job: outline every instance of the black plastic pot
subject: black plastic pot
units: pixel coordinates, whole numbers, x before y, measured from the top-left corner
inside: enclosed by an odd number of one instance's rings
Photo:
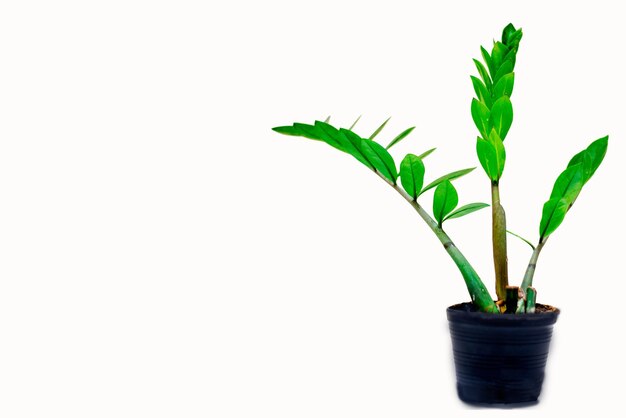
[[[466,403],[487,405],[500,404],[536,403],[541,391],[553,328],[560,311],[553,307],[537,304],[537,313],[520,315],[510,314],[497,315],[473,311],[471,302],[450,306],[447,311],[452,341],[457,380],[457,389],[459,398]]]

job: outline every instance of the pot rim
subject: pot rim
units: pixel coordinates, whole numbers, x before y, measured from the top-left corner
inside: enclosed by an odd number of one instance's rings
[[[536,305],[551,308],[549,312],[539,312],[532,314],[496,314],[474,311],[471,310],[473,305],[471,302],[464,302],[449,306],[446,310],[448,320],[452,322],[465,322],[490,324],[507,324],[513,326],[533,326],[550,325],[555,323],[560,313],[560,309],[550,305],[540,304]]]

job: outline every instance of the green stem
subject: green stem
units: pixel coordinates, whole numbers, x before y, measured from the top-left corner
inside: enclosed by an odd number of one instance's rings
[[[532,286],[533,279],[536,268],[537,261],[540,253],[548,238],[545,238],[539,242],[532,254],[524,276],[521,287],[524,292],[525,293],[530,286]]]
[[[391,182],[385,177],[376,171],[376,173],[409,202],[438,238],[449,255],[453,260],[460,271],[463,277],[474,304],[481,311],[495,313],[500,313],[499,309],[493,300],[487,289],[477,273],[468,261],[446,233],[439,227],[437,223],[425,210],[425,209],[403,190],[395,184]]]
[[[505,212],[500,202],[499,185],[497,181],[493,181],[491,189],[492,195],[492,233],[493,255],[495,272],[496,290],[497,296],[499,300],[506,300],[506,289],[508,285],[508,270],[506,232],[506,217]]]

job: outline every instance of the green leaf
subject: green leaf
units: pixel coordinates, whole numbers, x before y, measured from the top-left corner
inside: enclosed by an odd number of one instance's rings
[[[493,94],[496,99],[501,97],[506,96],[510,97],[512,93],[514,85],[514,73],[510,73],[503,76],[497,83],[494,88],[494,92]]]
[[[494,83],[496,83],[497,79],[496,75],[498,70],[499,70],[504,62],[504,58],[509,52],[509,48],[501,42],[496,42],[494,45],[491,56],[492,58],[492,63],[493,67],[496,72],[491,74]]]
[[[481,62],[475,59],[473,60],[482,79],[486,86],[488,91],[491,91],[492,86],[492,82],[487,71]]]
[[[402,186],[409,195],[415,200],[419,195],[423,185],[425,168],[421,158],[412,154],[407,154],[400,164],[400,174]]]
[[[438,186],[440,184],[445,181],[451,181],[458,178],[463,176],[469,173],[475,169],[475,167],[460,170],[452,172],[440,177],[433,181],[423,188],[420,194],[422,194],[427,191],[433,188]]]
[[[362,115],[359,115],[359,116],[353,123],[350,127],[350,128],[348,129],[352,131],[353,129],[360,119],[361,119]]]
[[[471,203],[463,206],[457,209],[445,217],[444,220],[445,221],[449,219],[458,218],[474,212],[481,209],[490,206],[486,203]]]
[[[506,44],[511,50],[511,51],[516,53],[519,47],[519,44],[523,36],[522,29],[520,28],[514,32],[509,34]]]
[[[558,197],[549,200],[543,205],[542,218],[540,224],[540,242],[554,232],[562,222],[569,208],[569,202],[564,199],[559,199]]]
[[[569,162],[568,167],[576,164],[582,162],[584,163],[584,183],[586,183],[593,175],[602,162],[606,154],[608,146],[608,135],[593,142],[584,150],[575,155]]]
[[[498,81],[505,75],[513,72],[513,62],[510,60],[505,60],[500,67],[497,72],[493,80],[493,82],[497,84]]]
[[[367,160],[355,147],[351,142],[334,127],[327,123],[319,121],[315,121],[314,129],[316,129],[315,133],[319,136],[319,138],[328,144],[342,151],[349,153],[370,168],[372,167]]]
[[[584,179],[583,162],[570,166],[560,174],[556,180],[549,199],[563,199],[571,204],[576,198],[580,192],[584,184]]]
[[[421,159],[423,159],[432,153],[436,150],[436,148],[432,148],[417,156]]]
[[[488,176],[491,180],[498,181],[503,173],[506,155],[503,143],[493,128],[488,140],[477,138],[476,150],[481,165]]]
[[[516,61],[516,50],[513,49],[509,51],[509,52],[505,57],[505,62],[508,61],[511,63],[511,71],[514,69]],[[507,69],[508,71],[508,67],[507,65]],[[511,73],[510,72],[506,71],[509,73]]]
[[[458,203],[458,195],[455,188],[449,180],[446,180],[437,186],[434,194],[433,203],[433,214],[440,227],[443,222],[445,216],[454,210]]]
[[[534,250],[535,250],[535,246],[528,240],[521,236],[511,231],[507,230],[506,231],[506,232],[518,238],[523,241],[527,244]]]
[[[371,140],[373,140],[382,130],[386,125],[390,119],[390,117],[384,121],[372,134],[369,138]]]
[[[485,48],[481,46],[481,54],[485,63],[487,66],[487,68],[491,74],[495,74],[495,68],[494,70],[493,65],[491,57],[488,52]]]
[[[473,98],[471,105],[471,114],[474,122],[478,130],[483,137],[487,137],[489,131],[489,127],[490,111],[483,103]]]
[[[364,145],[365,140],[353,132],[349,130],[342,128],[338,130],[332,127],[329,127],[337,131],[336,136],[343,146],[345,151],[353,156],[368,167],[372,169],[377,169],[376,165],[368,153],[368,149]],[[316,124],[321,122],[316,122]]]
[[[567,212],[580,192],[584,184],[583,171],[583,163],[581,162],[567,168],[560,174],[555,182],[549,200],[544,204],[540,226],[540,242],[556,230],[563,220]]]
[[[512,23],[509,23],[503,30],[502,37],[502,41],[505,45],[509,45],[510,40],[512,35],[516,32],[516,30]]]
[[[386,148],[387,150],[391,148],[391,147],[399,142],[410,134],[415,128],[415,126],[414,126],[407,129],[394,138],[387,146]]]
[[[512,124],[513,118],[513,110],[511,101],[508,96],[503,96],[494,102],[490,115],[491,120],[490,121],[495,130],[502,140],[504,140]]]
[[[476,150],[479,161],[481,165],[485,172],[491,180],[496,181],[498,180],[498,174],[497,157],[495,149],[493,145],[488,141],[478,137],[477,139]]]
[[[489,92],[487,91],[486,87],[481,80],[474,76],[470,76],[472,81],[473,86],[477,97],[487,108],[490,108],[492,104],[491,96]]]
[[[397,180],[398,175],[395,163],[392,157],[384,147],[374,141],[366,139],[362,139],[361,143],[363,152],[367,158],[375,168],[379,172],[385,177],[395,184]]]

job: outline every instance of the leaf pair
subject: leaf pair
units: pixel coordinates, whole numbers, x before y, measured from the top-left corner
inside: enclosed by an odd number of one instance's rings
[[[431,189],[436,187],[445,182],[453,180],[463,176],[474,170],[474,168],[469,168],[456,171],[447,174],[440,177],[423,187],[425,171],[425,167],[422,160],[426,156],[435,150],[431,149],[419,156],[411,154],[407,154],[400,165],[400,170],[401,184],[409,196],[416,200],[418,196]]]
[[[338,129],[325,122],[315,121],[314,125],[295,123],[291,126],[284,126],[272,128],[274,131],[288,135],[305,137],[311,139],[322,141],[338,149],[351,155],[359,161],[371,169],[379,172],[394,184],[396,183],[398,176],[397,168],[392,157],[383,146],[372,140],[362,138],[350,130],[342,128]]]
[[[506,154],[503,142],[494,127],[486,140],[480,137],[477,138],[476,149],[480,163],[488,177],[493,181],[498,181],[501,177],[503,173],[506,158]]]
[[[490,110],[482,101],[472,98],[471,111],[472,118],[479,132],[483,138],[487,138],[493,128],[495,129],[500,138],[504,140],[513,122],[513,111],[512,104],[508,96],[503,96],[494,102]]]
[[[445,180],[439,184],[435,190],[433,201],[433,214],[440,228],[444,221],[449,219],[461,217],[481,209],[490,206],[485,203],[473,203],[465,205],[455,210],[458,204],[458,194],[455,188],[449,180]]]
[[[584,150],[575,155],[570,161],[567,168],[559,175],[553,187],[549,200],[543,205],[542,216],[540,224],[540,242],[543,241],[559,227],[568,211],[580,193],[584,185],[593,175],[603,160],[607,150],[608,144],[608,135],[593,142]]]

